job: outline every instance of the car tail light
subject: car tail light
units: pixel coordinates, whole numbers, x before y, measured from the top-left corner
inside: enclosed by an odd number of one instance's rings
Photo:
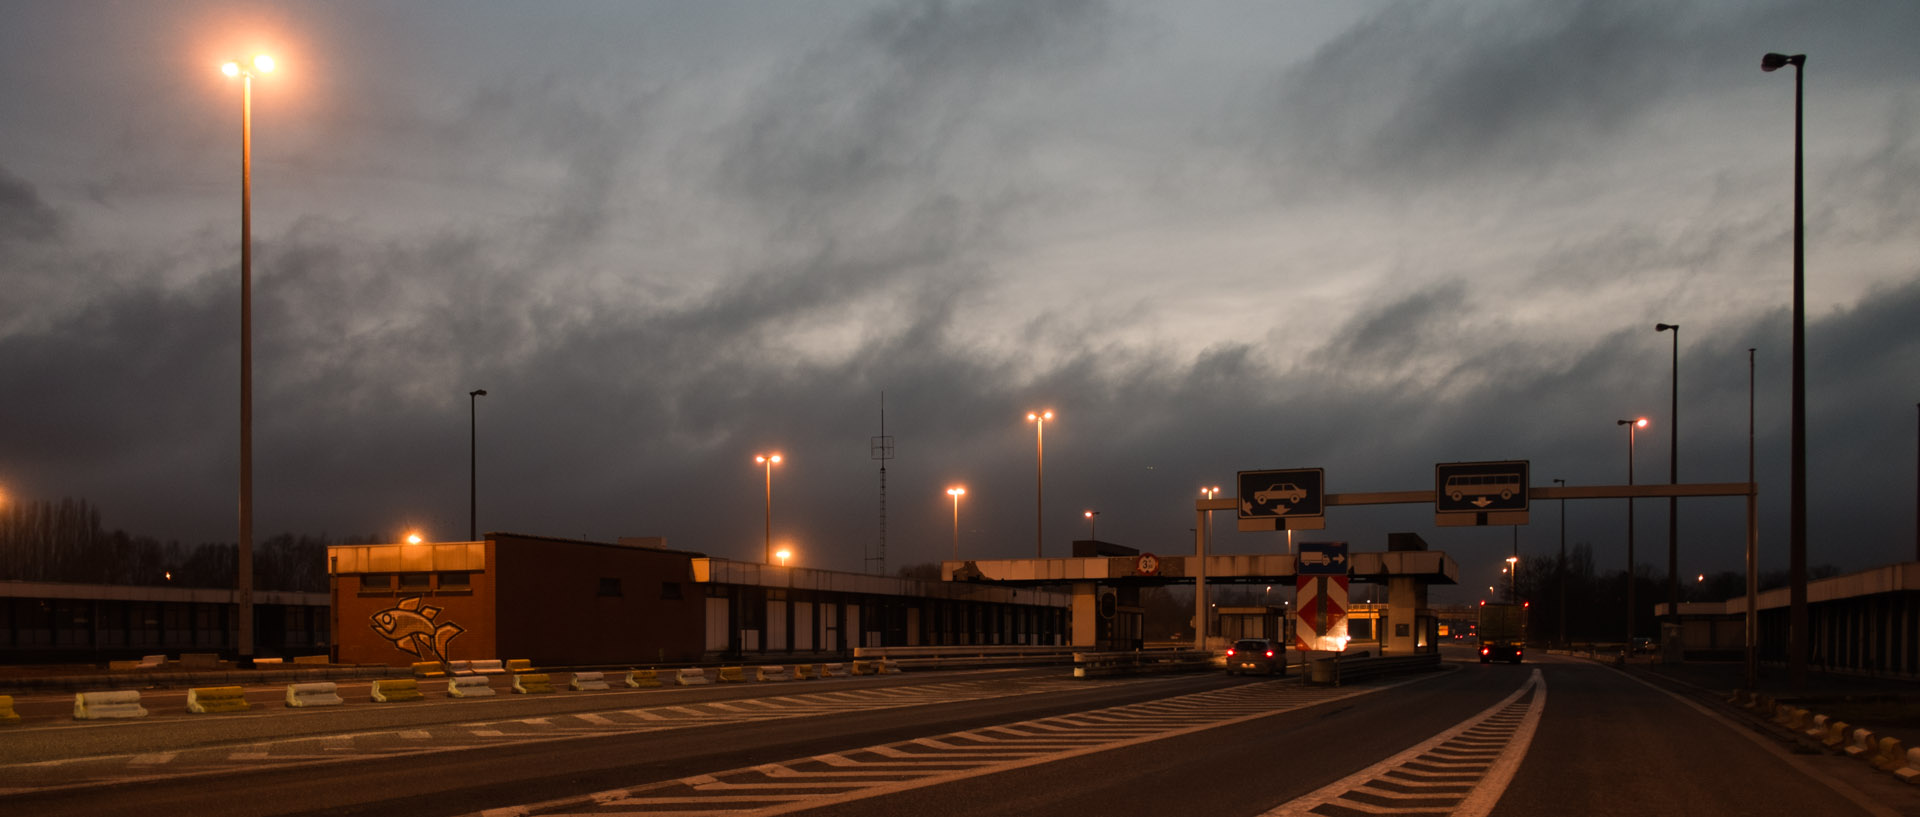
[[[1235,654],[1235,650],[1232,648],[1228,648],[1226,651],[1226,656],[1230,658]]]
[[[1480,651],[1481,655],[1486,655],[1490,654],[1490,648],[1486,647],[1482,647]]]
[[[1274,658],[1274,651],[1270,649],[1265,652],[1265,658]]]

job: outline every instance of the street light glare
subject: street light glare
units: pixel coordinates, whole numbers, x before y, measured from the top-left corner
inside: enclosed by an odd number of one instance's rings
[[[273,58],[267,55],[258,55],[253,60],[255,68],[262,72],[273,72],[275,65]]]
[[[1054,412],[1049,410],[1038,412],[1029,412],[1028,417],[1029,421],[1040,420],[1051,420],[1054,416]]]
[[[1643,417],[1638,419],[1635,424],[1637,427],[1642,428],[1647,427],[1649,423],[1648,419]],[[777,462],[777,456],[776,459]]]
[[[957,486],[947,490],[948,494],[956,497],[965,495],[967,490],[963,487]]]
[[[239,74],[240,68],[238,63],[233,61],[229,61],[222,65],[221,70],[226,76],[235,77]]]

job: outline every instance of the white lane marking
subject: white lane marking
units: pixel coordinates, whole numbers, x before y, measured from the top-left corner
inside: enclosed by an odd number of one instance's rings
[[[1369,788],[1368,784],[1438,748],[1443,744],[1478,727],[1521,699],[1530,690],[1535,690],[1535,696],[1508,751],[1496,759],[1469,796],[1453,809],[1429,807],[1414,809],[1429,813],[1446,811],[1457,817],[1483,817],[1504,791],[1531,738],[1545,700],[1545,685],[1540,669],[1534,669],[1528,680],[1506,698],[1416,746],[1264,813],[1259,817],[1299,817],[1310,814],[1319,806],[1332,803],[1352,791],[1368,787],[1370,796],[1387,796],[1383,791]],[[1365,810],[1392,814],[1396,809],[1378,807]],[[1354,811],[1350,800],[1338,805]],[[1470,779],[1473,775],[1453,775]]]
[[[135,755],[128,761],[129,765],[140,766],[162,765],[171,762],[178,754],[174,752],[160,752]]]

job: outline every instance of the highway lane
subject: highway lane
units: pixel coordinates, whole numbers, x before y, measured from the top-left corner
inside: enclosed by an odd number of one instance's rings
[[[1108,814],[1337,815],[1368,813],[1384,803],[1456,815],[1867,815],[1920,814],[1920,796],[1853,761],[1792,754],[1689,703],[1609,668],[1573,658],[1537,657],[1520,666],[1459,663],[1438,674],[1330,689],[1215,675],[1085,681],[1062,679],[1063,670],[927,675],[629,694],[587,693],[497,704],[480,719],[451,705],[404,710],[410,723],[368,730],[349,712],[353,728],[291,750],[242,751],[260,742],[183,750],[159,767],[226,750],[225,758],[197,773],[142,782],[0,796],[0,809],[40,815],[125,813],[131,807],[207,817],[249,814],[456,814],[799,813],[834,815],[983,815]],[[259,728],[309,719],[283,709]],[[0,764],[0,788],[19,779],[19,766]],[[205,722],[181,717],[174,723],[202,729]]]

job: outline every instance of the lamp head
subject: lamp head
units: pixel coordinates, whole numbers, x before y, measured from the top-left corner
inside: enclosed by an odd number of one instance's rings
[[[1777,53],[1764,54],[1761,66],[1764,71],[1770,72],[1790,64],[1799,67],[1804,64],[1805,54],[1788,55]]]
[[[488,392],[483,389],[478,389],[470,392],[471,397],[483,396],[487,396]]]
[[[1678,324],[1656,323],[1656,332],[1664,332],[1670,330],[1676,331],[1680,328]]]

